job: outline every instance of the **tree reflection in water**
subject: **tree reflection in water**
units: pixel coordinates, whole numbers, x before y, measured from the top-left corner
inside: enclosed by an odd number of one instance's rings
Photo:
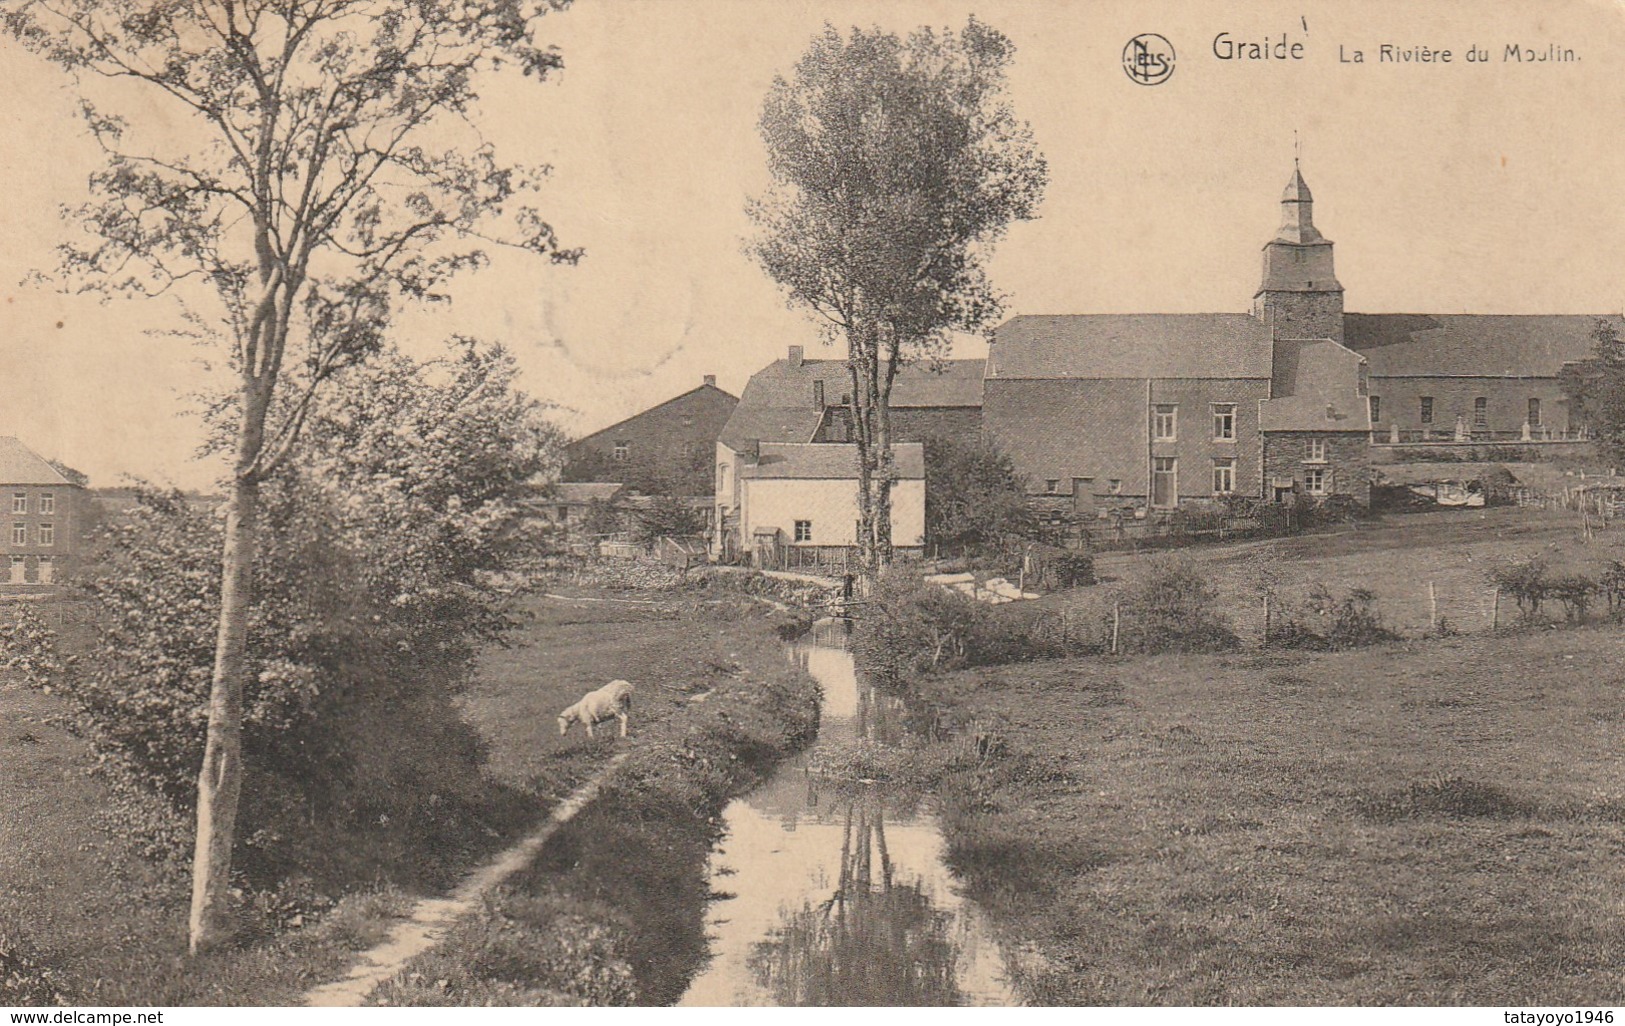
[[[897,882],[887,849],[883,809],[876,800],[856,799],[847,806],[843,836],[839,887],[828,900],[782,912],[782,923],[769,940],[757,943],[748,963],[758,985],[772,993],[780,1006],[923,1006],[960,1004],[962,996],[955,982],[956,949],[949,935],[952,914],[935,909],[919,882]]]

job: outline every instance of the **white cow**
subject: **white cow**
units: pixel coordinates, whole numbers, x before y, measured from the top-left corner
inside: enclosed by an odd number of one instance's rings
[[[629,715],[634,687],[626,680],[615,680],[588,694],[578,702],[562,711],[558,718],[559,734],[565,736],[572,721],[584,724],[589,737],[594,736],[594,724],[614,718],[620,720],[620,736],[627,736]]]

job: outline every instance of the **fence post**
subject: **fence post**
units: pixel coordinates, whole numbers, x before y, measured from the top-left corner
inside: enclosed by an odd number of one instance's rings
[[[1263,596],[1263,626],[1261,642],[1261,648],[1267,648],[1270,634],[1271,607],[1269,594],[1266,592]]]
[[[1111,654],[1116,655],[1119,651],[1120,607],[1120,603],[1114,603],[1111,643]]]
[[[1498,630],[1499,600],[1500,594],[1500,589],[1496,588],[1493,592],[1492,603],[1492,617],[1491,630],[1493,632]]]
[[[1438,628],[1438,612],[1435,583],[1431,579],[1428,584],[1428,588],[1430,607],[1430,632],[1436,632]]]

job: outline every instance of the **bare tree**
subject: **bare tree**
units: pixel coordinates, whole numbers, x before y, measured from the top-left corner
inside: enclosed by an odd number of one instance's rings
[[[234,429],[222,569],[222,593],[204,761],[199,780],[190,945],[195,954],[229,935],[228,880],[241,778],[241,723],[252,566],[257,546],[261,484],[289,459],[318,389],[337,372],[376,351],[400,297],[437,301],[449,276],[482,265],[486,243],[514,246],[556,260],[575,260],[527,200],[545,170],[502,165],[471,123],[482,77],[504,65],[539,79],[561,66],[558,52],[535,41],[540,18],[567,0],[2,0],[0,18],[10,35],[72,76],[85,123],[105,152],[105,163],[90,177],[88,201],[72,212],[91,241],[60,246],[62,280],[71,287],[149,295],[173,291],[187,300],[192,325],[224,340],[237,383],[224,404]]]
[[[952,332],[989,329],[1002,310],[983,263],[1012,220],[1034,218],[1048,175],[1026,124],[1017,120],[1003,93],[1014,48],[1004,35],[973,18],[958,32],[921,29],[904,38],[878,29],[841,34],[831,26],[815,39],[789,79],[776,78],[759,120],[774,184],[747,208],[760,232],[750,249],[769,275],[787,292],[790,304],[810,310],[830,337],[844,342],[852,387],[853,437],[859,453],[860,546],[868,573],[891,561],[891,394],[896,375],[905,362],[938,360],[947,350]]]

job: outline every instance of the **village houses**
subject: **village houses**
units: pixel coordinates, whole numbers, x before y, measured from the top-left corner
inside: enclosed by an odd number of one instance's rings
[[[1130,511],[1139,517],[1236,496],[1279,502],[1296,495],[1369,504],[1374,466],[1413,459],[1396,451],[1407,446],[1568,443],[1583,436],[1583,426],[1571,420],[1558,378],[1564,364],[1589,357],[1599,321],[1625,328],[1617,315],[1346,314],[1331,241],[1317,228],[1310,186],[1295,165],[1280,200],[1280,226],[1262,246],[1262,273],[1249,310],[1233,312],[1017,315],[996,329],[986,359],[927,361],[900,369],[892,396],[892,437],[897,444],[892,536],[905,554],[925,545],[924,485],[933,439],[985,437],[1012,459],[1036,504],[1086,518]],[[802,346],[789,346],[787,354],[754,374],[737,401],[708,378],[702,387],[579,441],[570,450],[579,481],[677,477],[708,449],[712,558],[784,564],[798,550],[816,560],[855,544],[857,462],[850,430],[851,377],[843,359],[808,359]]]

